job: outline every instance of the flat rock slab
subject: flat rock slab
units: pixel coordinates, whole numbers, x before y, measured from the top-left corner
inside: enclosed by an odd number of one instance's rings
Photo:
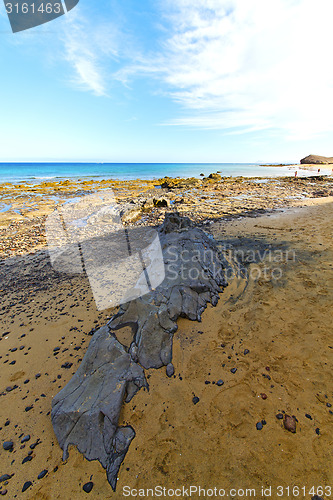
[[[193,226],[190,220],[174,213],[167,215],[159,231],[165,270],[165,278],[159,286],[139,298],[123,304],[110,322],[95,333],[84,358],[77,372],[61,392],[54,398],[52,406],[52,421],[55,433],[63,452],[63,459],[68,458],[68,447],[73,444],[89,460],[98,460],[106,470],[109,484],[115,490],[119,468],[135,435],[133,427],[122,427],[118,425],[120,412],[124,402],[129,402],[141,387],[148,387],[143,369],[166,367],[170,377],[171,371],[173,336],[177,329],[177,320],[179,316],[198,321],[209,302],[213,305],[217,304],[219,295],[227,284],[224,275],[224,263],[213,239],[200,229]],[[132,328],[133,340],[128,348],[116,339],[122,328]],[[140,278],[135,286],[140,290]]]

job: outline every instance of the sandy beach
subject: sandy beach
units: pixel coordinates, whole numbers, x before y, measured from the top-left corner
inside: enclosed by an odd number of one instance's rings
[[[332,238],[333,192],[332,177],[314,177],[307,179],[209,179],[202,181],[167,180],[75,185],[50,183],[27,189],[14,185],[0,186],[1,202],[11,207],[0,214],[1,247],[0,286],[2,296],[0,344],[0,429],[1,443],[12,441],[13,450],[0,449],[1,463],[0,475],[12,476],[0,482],[0,492],[10,498],[45,499],[84,498],[83,484],[93,482],[92,498],[123,498],[124,491],[152,488],[159,485],[169,488],[197,486],[222,489],[254,489],[260,499],[262,487],[272,487],[272,498],[298,498],[287,494],[287,487],[305,488],[304,499],[316,495],[329,498],[328,491],[316,488],[332,485],[332,422],[333,414],[332,369],[332,301],[333,261]],[[71,378],[80,364],[94,332],[116,313],[113,309],[98,311],[87,279],[79,275],[56,272],[51,266],[46,249],[45,220],[57,205],[97,189],[112,188],[118,201],[125,206],[125,222],[140,225],[158,225],[172,209],[189,217],[214,237],[222,251],[232,250],[241,262],[244,273],[231,277],[216,307],[208,306],[201,323],[179,318],[173,345],[174,377],[167,378],[165,368],[145,371],[150,390],[141,389],[131,402],[123,406],[120,424],[133,426],[136,435],[120,468],[116,494],[112,492],[103,468],[97,461],[88,462],[73,446],[65,463],[54,433],[50,416],[52,400]],[[283,419],[287,413],[297,425],[295,434],[284,428]],[[27,480],[32,483],[23,494],[22,489]],[[277,494],[279,486],[284,488],[283,496]],[[239,491],[232,498],[244,497]]]

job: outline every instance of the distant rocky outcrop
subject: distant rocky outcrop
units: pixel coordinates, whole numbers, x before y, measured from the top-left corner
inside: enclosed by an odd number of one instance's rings
[[[310,155],[306,157],[302,159],[301,159],[300,163],[303,164],[333,164],[333,157],[327,157],[315,155]]]

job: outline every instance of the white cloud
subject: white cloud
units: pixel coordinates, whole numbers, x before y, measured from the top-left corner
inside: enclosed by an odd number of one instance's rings
[[[322,0],[316,4],[309,0],[163,0],[161,7],[165,23],[169,27],[161,52],[152,54],[119,72],[118,78],[124,81],[133,73],[149,73],[167,85],[167,95],[180,104],[184,114],[168,124],[220,129],[235,129],[243,131],[270,129],[282,130],[289,138],[304,138],[333,129],[333,67],[331,63],[331,24],[333,16],[333,4],[331,0]]]
[[[65,58],[72,66],[74,70],[74,74],[70,81],[80,89],[90,91],[99,96],[107,95],[107,88],[108,78],[104,61],[117,58],[117,31],[112,25],[99,23],[97,26],[91,23],[83,16],[72,11],[70,16],[66,16],[67,20],[64,31],[63,39],[65,48]]]

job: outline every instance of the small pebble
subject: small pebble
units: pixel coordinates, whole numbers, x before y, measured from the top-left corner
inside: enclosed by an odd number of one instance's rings
[[[284,425],[285,429],[289,431],[289,432],[296,433],[296,422],[294,418],[288,415],[285,415],[284,418]]]
[[[33,405],[29,406],[28,405],[25,409],[26,412],[30,411],[33,407]]]
[[[323,498],[317,495],[314,495],[311,500],[325,500]]]
[[[11,479],[11,475],[7,474],[3,474],[5,475],[0,476],[0,483],[4,481],[6,481],[10,479]]]
[[[193,397],[192,401],[195,406],[200,400],[199,397],[195,397],[197,396]]]
[[[30,440],[31,438],[31,436],[30,435],[26,435],[26,436],[22,438],[21,442],[22,444]]]
[[[3,449],[7,451],[11,451],[13,449],[13,445],[14,445],[12,441],[5,441],[3,444]]]
[[[318,428],[316,428],[315,431],[317,435],[320,435],[320,429]]]
[[[229,371],[231,371],[231,373],[235,374],[237,370],[237,368],[233,368]]]
[[[46,470],[44,470],[38,475],[38,479],[41,479],[45,477],[45,476],[48,472],[48,470],[44,469]]]
[[[262,430],[263,429],[263,425],[262,422],[258,422],[256,425],[256,429],[258,430]]]
[[[261,393],[261,397],[264,401],[265,400],[267,399],[267,395],[265,393]]]
[[[216,385],[219,386],[219,387],[224,385],[224,381],[221,379],[217,381]]]
[[[267,425],[267,423],[265,419],[264,418],[261,422],[263,426],[266,425]]]
[[[8,491],[7,489],[3,489],[5,490],[1,490],[0,493],[2,496],[6,495]]]
[[[280,413],[276,415],[276,418],[279,419],[283,419],[284,415],[281,413]]]
[[[244,350],[244,355],[247,355],[250,351],[247,349]]]
[[[173,376],[174,374],[174,367],[172,363],[169,363],[166,367],[166,373],[169,378]]]
[[[89,482],[85,484],[84,483],[83,489],[86,493],[90,493],[92,491],[94,484],[93,482]]]
[[[22,465],[23,464],[27,462],[32,460],[32,457],[30,456],[25,457],[22,461]]]
[[[24,483],[22,490],[22,492],[25,492],[31,485],[32,487],[32,482],[30,481],[28,481]]]

